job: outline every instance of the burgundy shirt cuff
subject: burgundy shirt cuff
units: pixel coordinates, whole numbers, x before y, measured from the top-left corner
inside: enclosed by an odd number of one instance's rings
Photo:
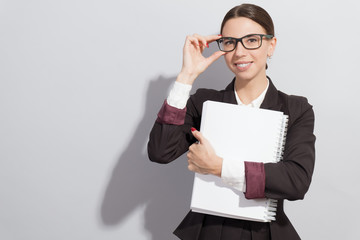
[[[246,162],[245,160],[245,170],[246,188],[245,197],[248,199],[265,198],[265,173],[264,164],[261,162]]]
[[[186,106],[184,109],[180,109],[173,107],[168,104],[166,100],[165,100],[158,114],[158,117],[156,121],[160,123],[176,125],[183,125],[185,121],[186,111]]]

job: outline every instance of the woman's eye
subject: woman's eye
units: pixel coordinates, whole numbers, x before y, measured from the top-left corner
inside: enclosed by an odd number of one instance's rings
[[[254,37],[255,38],[248,38],[247,41],[249,43],[257,43],[259,40],[258,39]]]
[[[224,45],[230,46],[228,45],[234,45],[235,43],[235,41],[233,40],[225,40],[224,43]]]
[[[250,37],[246,38],[246,42],[251,44],[255,44],[259,42],[261,40],[257,37],[253,36],[254,37]]]

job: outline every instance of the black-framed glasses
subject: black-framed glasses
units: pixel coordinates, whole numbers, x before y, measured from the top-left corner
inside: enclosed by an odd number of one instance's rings
[[[274,38],[273,37],[273,35],[259,34],[250,34],[240,38],[227,37],[223,37],[217,40],[216,40],[218,44],[219,49],[224,52],[230,52],[234,50],[237,46],[238,42],[242,42],[241,43],[245,49],[251,50],[260,48],[262,45],[263,36],[264,37],[268,39]]]

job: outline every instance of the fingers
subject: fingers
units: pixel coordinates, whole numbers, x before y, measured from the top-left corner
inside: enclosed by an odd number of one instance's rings
[[[221,35],[213,35],[203,36],[196,34],[187,37],[188,41],[197,46],[201,48],[201,51],[203,51],[206,45],[207,48],[209,48],[209,43],[213,42],[222,37]],[[206,58],[204,62],[206,67],[206,68],[221,57],[222,56],[226,54],[226,52],[218,51],[216,52],[214,52],[210,57]]]
[[[187,153],[188,163],[188,170],[195,172],[200,168],[196,165],[196,163],[192,160],[193,158],[193,154],[191,150],[191,146],[189,149],[189,152]]]
[[[200,168],[194,165],[189,163],[188,167],[188,171],[189,169],[190,171],[202,174],[209,174],[208,172],[204,171]]]
[[[209,47],[209,43],[211,43],[221,38],[221,35],[213,35],[203,36],[198,34],[194,34],[190,36],[187,36],[187,39],[188,41],[196,46],[203,47]]]
[[[221,38],[223,36],[219,35],[209,35],[204,37],[208,44],[209,43],[210,43],[215,41]]]
[[[193,45],[194,46],[201,48],[202,50],[206,47],[208,47],[208,44],[206,38],[202,36],[197,34],[192,34],[194,35],[188,36],[186,38],[186,42],[187,42]]]
[[[191,128],[192,133],[193,135],[199,142],[201,145],[205,140],[205,139],[202,134],[202,133],[198,131],[194,128]]]
[[[192,158],[188,158],[188,170],[193,171],[191,172],[196,172],[202,174],[208,174],[208,172],[197,165],[195,165],[197,164],[190,159]]]
[[[193,133],[195,135],[204,143],[205,141],[205,144],[197,143],[192,144],[189,148],[189,150],[187,154],[188,162],[188,169],[191,171],[203,174],[207,174],[211,173],[212,169],[210,160],[211,160],[211,155],[209,155],[209,148],[208,150],[209,145],[206,139],[202,136],[201,132],[194,130]],[[210,148],[210,152],[211,154],[211,150]]]
[[[222,56],[226,54],[226,52],[218,51],[216,52],[215,52],[210,56],[207,58],[208,64],[209,65],[216,61],[217,60]]]
[[[195,165],[189,160],[188,161],[188,170],[192,171],[193,172],[199,172],[199,168]]]
[[[205,57],[203,54],[204,49],[209,47],[209,43],[210,43],[220,38],[222,36],[216,35],[202,36],[197,34],[193,34],[195,35],[187,36],[183,50],[183,65],[181,70],[183,78],[182,82],[187,82],[192,85],[196,78],[210,66],[214,62],[222,56],[227,53],[219,51],[213,53],[210,57]]]

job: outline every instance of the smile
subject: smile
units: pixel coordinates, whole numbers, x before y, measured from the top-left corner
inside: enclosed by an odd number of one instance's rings
[[[247,66],[251,63],[244,63],[240,64],[236,64],[236,66],[241,67],[242,67],[242,68]]]
[[[240,63],[236,63],[234,64],[239,71],[245,71],[250,68],[250,67],[252,64],[252,62],[242,62]]]

